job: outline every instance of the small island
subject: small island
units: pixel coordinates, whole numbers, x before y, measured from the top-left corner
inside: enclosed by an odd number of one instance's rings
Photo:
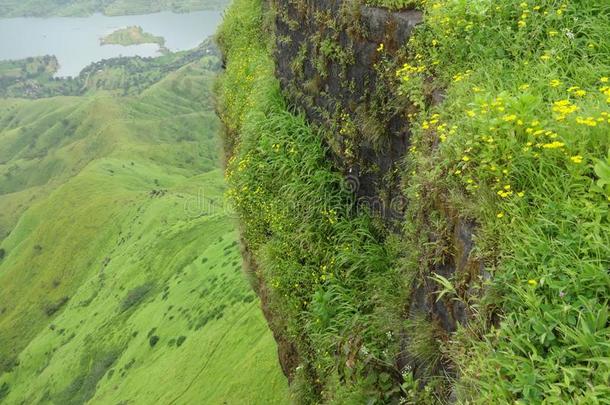
[[[163,51],[165,48],[165,40],[163,37],[154,35],[146,32],[139,26],[130,26],[128,27],[119,29],[106,36],[101,39],[101,45],[111,45],[109,44],[126,46],[150,43],[157,43]]]

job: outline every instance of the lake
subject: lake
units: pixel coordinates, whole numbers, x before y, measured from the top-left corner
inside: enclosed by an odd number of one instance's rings
[[[34,56],[55,55],[61,65],[56,77],[77,76],[83,68],[93,62],[119,56],[137,56],[148,57],[159,56],[157,44],[144,44],[125,47],[118,45],[100,45],[100,38],[120,28],[136,25],[141,26],[145,32],[164,37],[166,41],[165,46],[171,51],[187,50],[195,47],[214,32],[222,19],[222,13],[218,11],[200,11],[190,13],[180,14],[165,12],[143,15],[117,16],[105,16],[99,13],[86,17],[60,17],[38,18],[29,17],[21,18],[0,19],[0,60],[21,59]]]

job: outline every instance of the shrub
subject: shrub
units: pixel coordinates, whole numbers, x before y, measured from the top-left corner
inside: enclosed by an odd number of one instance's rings
[[[179,347],[185,342],[186,338],[186,336],[181,336],[177,339],[176,343],[177,347]]]
[[[158,342],[160,340],[159,336],[155,335],[152,335],[149,339],[149,343],[150,347],[154,347]]]
[[[154,284],[150,282],[146,282],[146,283],[134,288],[127,293],[123,300],[121,304],[121,312],[123,312],[130,308],[139,304],[153,288]]]
[[[56,301],[57,302],[47,304],[44,309],[45,314],[50,317],[56,313],[58,311],[69,301],[69,297],[65,296]]]
[[[0,401],[1,401],[9,394],[10,390],[10,386],[5,381],[0,387]]]

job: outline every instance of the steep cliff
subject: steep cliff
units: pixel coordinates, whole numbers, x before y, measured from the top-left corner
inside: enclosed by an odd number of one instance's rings
[[[218,110],[226,128],[227,176],[242,228],[243,254],[279,346],[282,365],[291,382],[297,403],[424,403],[467,402],[488,403],[587,402],[609,398],[607,297],[610,292],[609,157],[610,92],[609,83],[610,42],[605,34],[610,7],[599,1],[586,6],[549,1],[496,3],[427,1],[366,3],[352,0],[286,1],[236,0],[218,36],[226,58],[226,71],[218,87]]]

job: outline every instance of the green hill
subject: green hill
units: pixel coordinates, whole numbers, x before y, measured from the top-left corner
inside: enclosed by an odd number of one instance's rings
[[[206,60],[190,63],[136,96],[123,97],[99,91],[87,96],[28,100],[8,99],[0,100],[0,257],[0,403],[200,403],[286,403],[288,387],[277,362],[275,343],[261,313],[258,301],[243,274],[231,211],[224,202],[224,186],[218,160],[217,121],[210,107],[210,88],[215,71],[208,70]]]

